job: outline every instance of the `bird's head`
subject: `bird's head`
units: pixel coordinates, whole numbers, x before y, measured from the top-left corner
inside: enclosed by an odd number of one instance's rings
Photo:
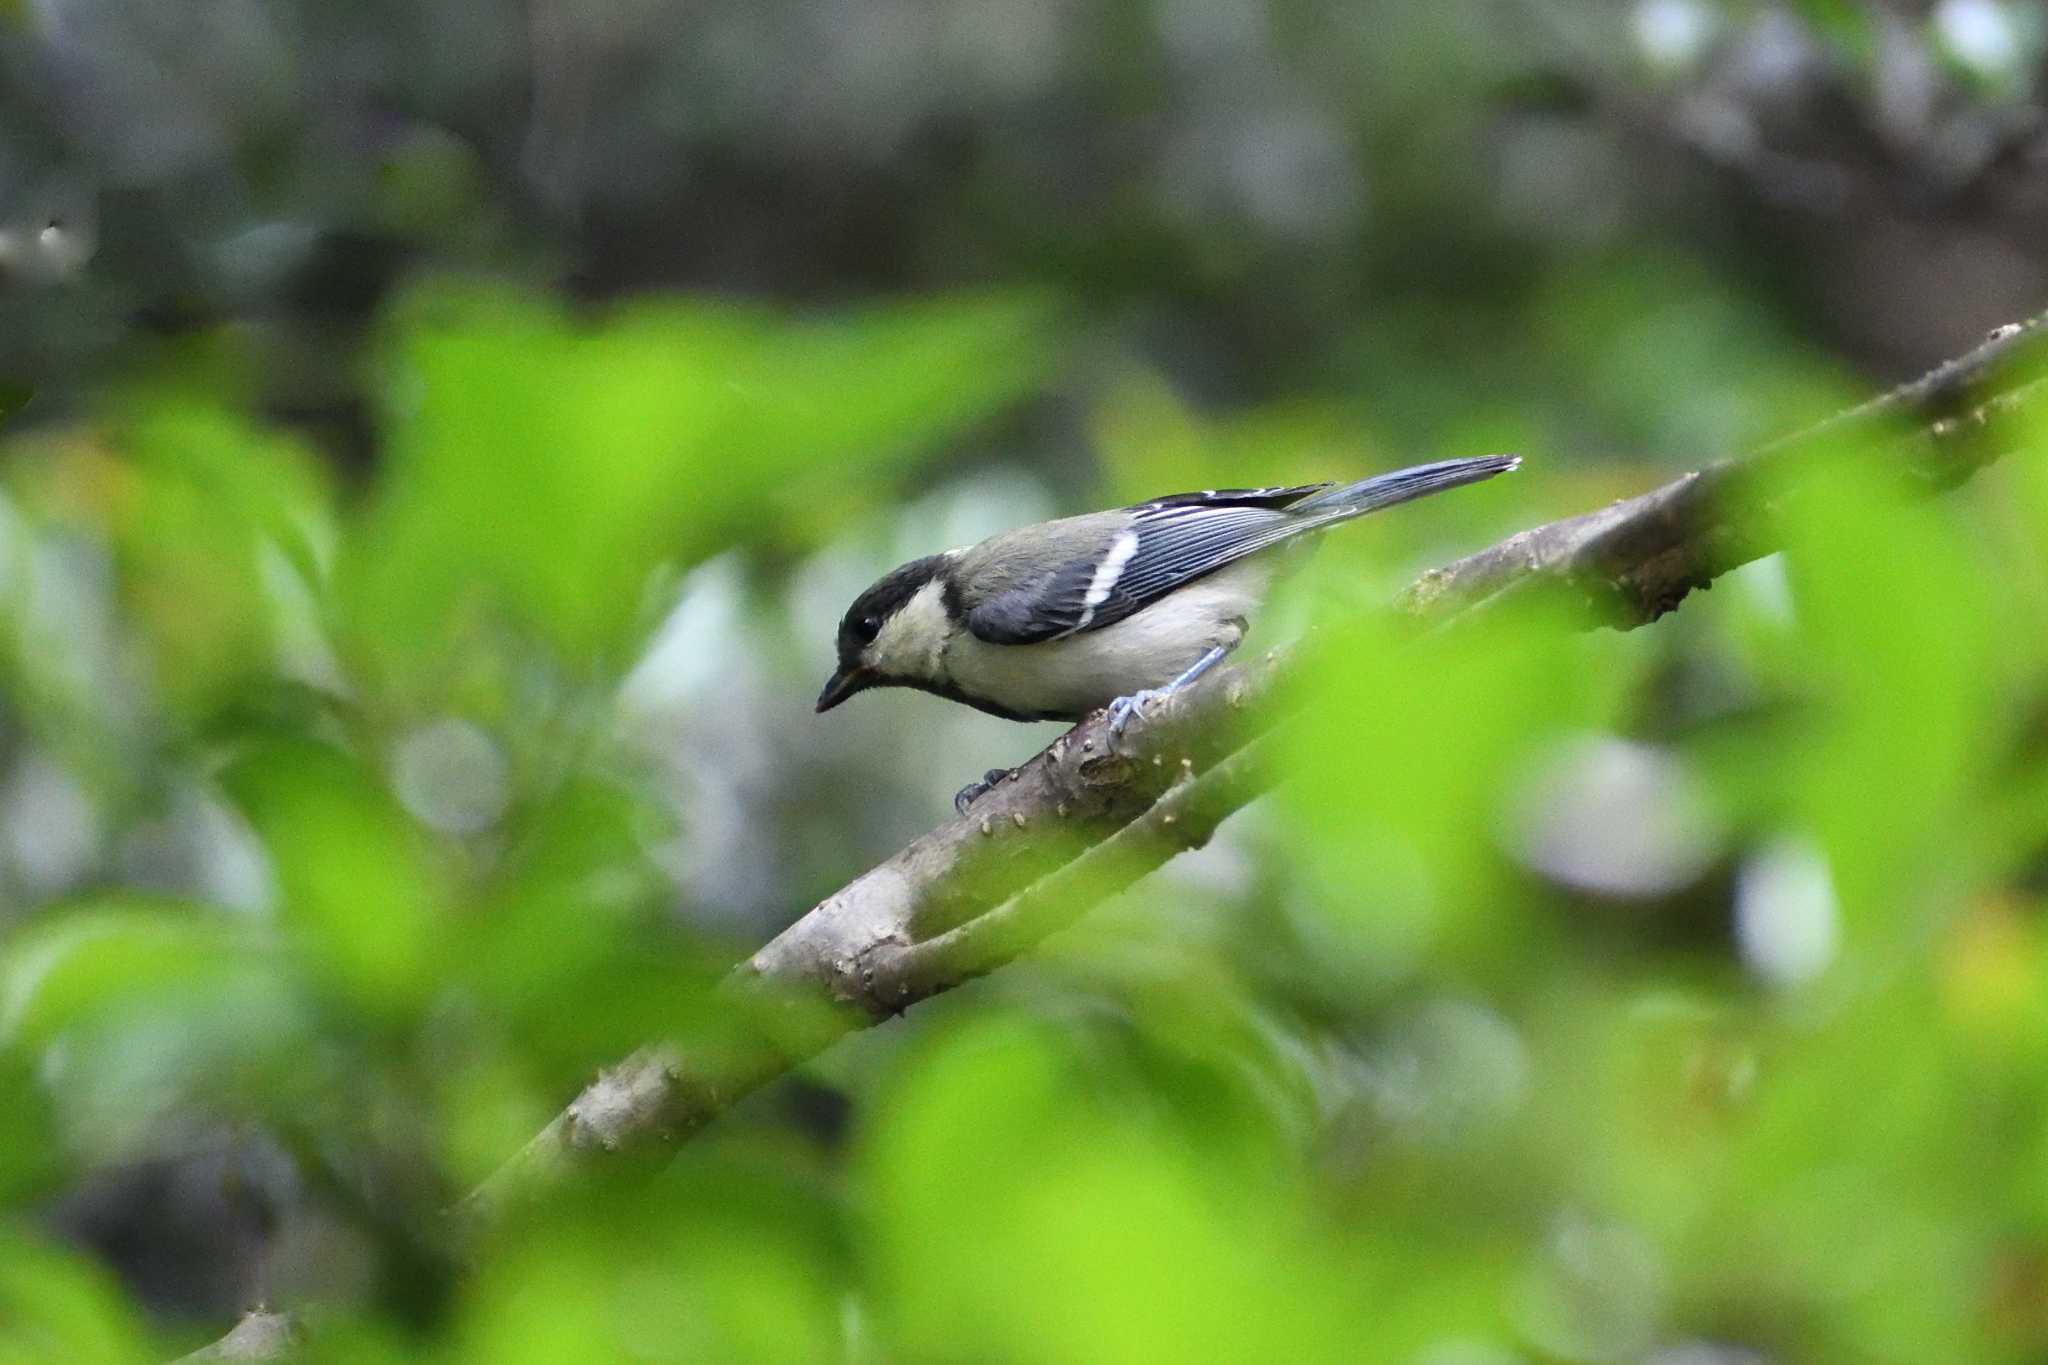
[[[900,566],[860,594],[842,617],[836,636],[837,666],[818,697],[816,711],[826,712],[860,691],[879,686],[922,686],[938,680],[945,645],[954,631],[953,613],[946,599],[943,571],[949,556],[935,555]]]

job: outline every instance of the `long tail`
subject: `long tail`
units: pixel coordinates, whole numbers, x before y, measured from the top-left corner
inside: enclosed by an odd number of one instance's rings
[[[1320,516],[1331,520],[1346,519],[1463,485],[1481,481],[1518,468],[1521,457],[1513,455],[1495,455],[1430,463],[1386,473],[1317,494],[1288,507],[1290,513]]]

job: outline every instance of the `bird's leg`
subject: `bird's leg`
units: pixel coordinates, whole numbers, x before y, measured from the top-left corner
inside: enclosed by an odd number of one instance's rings
[[[1016,775],[1017,769],[993,768],[986,772],[983,779],[964,786],[955,796],[954,803],[957,813],[964,816],[971,805],[1001,782]]]
[[[1198,679],[1229,653],[1229,646],[1217,645],[1209,650],[1190,667],[1160,689],[1145,689],[1113,701],[1108,708],[1112,736],[1121,736],[1131,717],[1149,702],[1170,697]]]

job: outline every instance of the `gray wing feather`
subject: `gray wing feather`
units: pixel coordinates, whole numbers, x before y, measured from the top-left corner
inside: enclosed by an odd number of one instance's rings
[[[1106,624],[1130,614],[1165,593],[1310,527],[1312,520],[1281,511],[1252,508],[1178,509],[1137,520],[1138,545],[1091,624]]]
[[[1085,597],[1093,576],[1094,560],[1075,560],[1054,571],[989,597],[966,612],[966,623],[970,632],[981,640],[996,644],[1029,644],[1056,638],[1071,632],[1086,613]]]
[[[1202,506],[1213,507],[1236,506],[1278,508],[1289,506],[1336,486],[1328,481],[1313,484],[1242,489],[1208,490],[1168,495],[1130,506],[1129,511],[1147,511],[1176,506]]]
[[[1138,542],[1120,572],[1096,594],[1098,556],[1071,561],[1057,570],[993,596],[967,612],[967,626],[974,635],[990,643],[1023,644],[1047,641],[1113,624],[1137,612],[1177,588],[1255,552],[1327,523],[1330,518],[1300,516],[1265,507],[1172,503],[1146,507],[1134,516],[1129,532]]]
[[[1433,463],[1380,475],[1340,487],[1324,484],[1176,494],[1126,509],[1053,523],[1031,532],[1041,539],[1063,525],[1072,538],[1072,558],[1029,581],[1014,583],[969,606],[966,625],[975,636],[994,644],[1027,644],[1057,639],[1121,621],[1171,592],[1225,566],[1290,539],[1384,507],[1506,472],[1520,463],[1514,456],[1492,456]],[[983,547],[998,561],[1005,557],[999,536]],[[1115,569],[1107,555],[1126,546]]]

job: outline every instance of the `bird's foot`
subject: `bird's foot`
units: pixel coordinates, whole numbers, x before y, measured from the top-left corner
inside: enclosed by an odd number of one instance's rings
[[[1112,739],[1120,738],[1133,715],[1137,714],[1149,703],[1170,698],[1201,677],[1228,653],[1230,645],[1216,645],[1203,654],[1195,663],[1160,689],[1144,689],[1115,700],[1107,707]]]
[[[1000,783],[1016,775],[1017,769],[994,768],[987,771],[983,779],[969,784],[960,789],[954,799],[955,811],[962,816],[966,815],[970,806]]]
[[[1140,713],[1145,706],[1153,702],[1165,699],[1172,694],[1172,688],[1164,689],[1144,689],[1129,695],[1115,699],[1107,709],[1111,735],[1120,738],[1132,717]]]

